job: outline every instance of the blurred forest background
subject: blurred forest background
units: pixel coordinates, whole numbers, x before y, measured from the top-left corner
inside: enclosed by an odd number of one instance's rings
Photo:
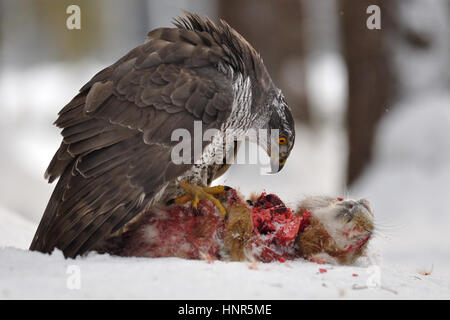
[[[118,0],[76,1],[57,0],[0,0],[0,207],[17,213],[34,223],[38,222],[53,188],[44,181],[43,174],[60,141],[58,130],[51,125],[58,112],[97,71],[109,65],[145,40],[147,32],[157,27],[171,25],[171,20],[185,9],[216,20],[222,18],[241,33],[261,54],[274,81],[283,92],[294,113],[297,124],[296,147],[283,172],[276,176],[260,176],[258,168],[234,166],[224,179],[227,184],[239,186],[246,193],[264,188],[278,193],[292,203],[308,194],[323,194],[367,197],[373,203],[386,256],[412,260],[449,262],[450,240],[445,236],[450,223],[447,199],[450,193],[450,0],[405,0],[393,1],[369,0],[148,0],[122,1]],[[81,30],[67,30],[66,25],[66,7],[75,3],[81,7]],[[381,30],[369,30],[365,24],[370,15],[366,11],[371,4],[381,7]]]

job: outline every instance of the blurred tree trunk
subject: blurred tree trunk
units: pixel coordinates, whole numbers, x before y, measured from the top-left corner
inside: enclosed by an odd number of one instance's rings
[[[219,0],[219,17],[225,20],[251,43],[261,55],[268,70],[274,82],[283,92],[289,105],[292,109],[295,118],[301,121],[308,122],[309,118],[305,88],[305,74],[303,65],[304,49],[303,23],[301,1],[297,0],[281,0],[277,1],[269,0]]]
[[[347,125],[349,152],[347,170],[347,183],[350,184],[357,179],[371,160],[375,133],[379,121],[391,105],[393,94],[392,90],[393,86],[387,39],[392,27],[390,21],[392,16],[391,7],[387,6],[386,1],[376,0],[340,0],[341,23],[343,36],[343,51],[348,71],[349,90],[348,94]],[[367,18],[371,15],[366,13],[367,7],[371,5],[378,5],[381,10],[381,29],[368,29],[366,25]]]

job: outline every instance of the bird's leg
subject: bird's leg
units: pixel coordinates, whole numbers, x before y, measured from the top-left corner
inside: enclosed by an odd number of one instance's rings
[[[227,214],[226,210],[218,199],[213,196],[219,194],[224,193],[231,188],[230,187],[224,186],[204,187],[200,187],[190,183],[186,181],[181,181],[179,185],[186,191],[186,194],[174,199],[169,201],[168,204],[173,204],[171,203],[179,204],[183,204],[187,202],[192,200],[192,206],[196,211],[199,202],[201,199],[205,199],[209,200],[216,206],[223,217]]]

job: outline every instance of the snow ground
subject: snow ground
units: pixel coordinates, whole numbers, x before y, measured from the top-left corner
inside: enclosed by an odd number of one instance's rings
[[[228,262],[215,262],[210,264],[203,261],[185,260],[177,258],[160,258],[156,259],[136,258],[123,258],[92,254],[84,258],[73,260],[65,260],[60,252],[55,252],[51,256],[13,248],[0,250],[0,298],[5,299],[168,299],[359,299],[406,299],[410,298],[441,299],[450,297],[450,280],[434,275],[424,276],[400,267],[382,266],[380,270],[382,287],[366,288],[367,284],[375,273],[374,269],[358,266],[351,267],[319,265],[302,261],[283,263],[260,264],[253,267],[244,263]],[[80,276],[80,289],[72,289],[70,271],[73,265],[77,266]],[[318,268],[324,268],[328,271],[321,274]]]

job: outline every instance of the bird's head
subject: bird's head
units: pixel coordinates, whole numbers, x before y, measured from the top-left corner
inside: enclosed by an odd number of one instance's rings
[[[270,116],[267,125],[267,142],[265,146],[267,154],[269,155],[271,162],[271,173],[278,173],[284,166],[294,145],[295,139],[295,127],[293,118],[291,111],[284,98],[280,90],[276,90],[276,93],[270,101]]]
[[[265,149],[271,160],[271,173],[278,173],[285,164],[294,145],[295,137],[295,130],[293,117],[281,91],[275,86],[258,52],[234,29],[222,20],[217,25],[209,19],[203,20],[197,15],[186,12],[186,18],[177,17],[175,24],[178,28],[201,32],[203,40],[205,33],[209,33],[211,40],[207,40],[208,43],[213,40],[218,43],[215,47],[224,49],[218,53],[211,52],[211,57],[218,54],[222,57],[216,67],[227,76],[233,75],[233,81],[245,79],[249,79],[251,94],[238,94],[237,99],[244,99],[251,98],[251,111],[256,117],[253,129],[266,129],[267,136],[258,137],[258,145]],[[240,82],[237,89],[246,91]],[[243,78],[236,78],[234,74],[239,74]],[[240,102],[245,105],[248,101]],[[231,74],[228,70],[232,70]]]

